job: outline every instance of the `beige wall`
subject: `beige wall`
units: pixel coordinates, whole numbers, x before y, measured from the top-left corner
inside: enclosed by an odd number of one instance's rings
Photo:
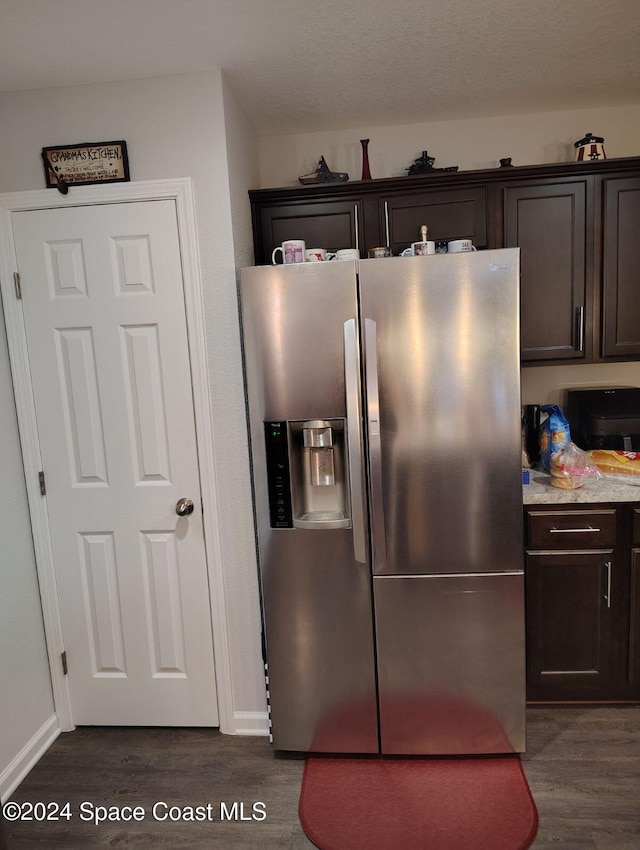
[[[569,388],[612,386],[640,386],[640,362],[536,367],[527,367],[522,370],[522,404],[547,404],[554,403],[563,406],[565,402],[565,390]]]
[[[222,80],[229,188],[231,208],[234,254],[237,268],[254,265],[251,212],[248,190],[259,183],[259,174],[258,139],[246,115],[238,103],[224,76]]]
[[[313,171],[322,154],[332,170],[349,172],[351,180],[359,180],[362,172],[362,151],[359,139],[370,138],[368,149],[372,178],[400,176],[425,149],[436,158],[435,167],[459,166],[460,171],[498,167],[500,158],[511,157],[514,165],[523,165],[566,161],[573,159],[573,143],[589,131],[604,137],[608,158],[640,155],[640,99],[638,104],[557,112],[490,117],[464,120],[432,122],[424,121],[402,126],[372,126],[320,133],[261,137],[259,141],[260,159],[260,187],[298,185],[297,176]]]

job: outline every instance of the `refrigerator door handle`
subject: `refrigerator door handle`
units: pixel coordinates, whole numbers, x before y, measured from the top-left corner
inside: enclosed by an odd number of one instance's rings
[[[366,564],[366,534],[363,492],[362,458],[363,452],[361,428],[360,387],[360,374],[356,325],[356,319],[350,319],[344,323],[344,357],[347,424],[349,481],[350,485],[354,556],[356,561]]]
[[[387,561],[384,512],[380,426],[377,354],[377,331],[376,322],[370,319],[364,319],[365,381],[366,387],[369,458],[369,469],[373,554],[372,558],[374,570],[381,568]]]

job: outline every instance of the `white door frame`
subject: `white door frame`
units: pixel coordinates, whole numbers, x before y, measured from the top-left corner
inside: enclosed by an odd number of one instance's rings
[[[14,280],[17,264],[11,219],[12,212],[21,211],[167,199],[175,201],[184,284],[186,316],[191,367],[200,478],[204,505],[204,536],[208,571],[220,730],[231,734],[235,733],[228,626],[225,602],[214,454],[214,441],[211,420],[199,256],[193,193],[190,178],[73,187],[66,197],[53,189],[0,194],[0,281],[26,483],[55,709],[61,731],[74,729],[68,680],[63,673],[61,659],[64,648],[46,500],[40,493],[38,474],[42,467],[21,300],[16,297]]]

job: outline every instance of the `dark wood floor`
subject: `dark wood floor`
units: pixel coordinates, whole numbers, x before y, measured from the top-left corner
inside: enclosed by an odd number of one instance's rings
[[[275,758],[266,739],[229,737],[209,730],[83,728],[61,736],[15,792],[12,802],[70,803],[71,820],[44,823],[34,822],[6,823],[10,850],[115,847],[156,848],[222,848],[230,850],[312,849],[299,824],[296,810],[303,767],[302,760]],[[528,751],[524,758],[525,769],[538,809],[541,829],[533,846],[538,850],[640,850],[640,707],[537,707],[528,709]],[[79,820],[81,803],[88,816],[100,806],[143,806],[145,817],[142,822],[93,824]],[[216,819],[210,822],[154,821],[151,808],[156,801],[181,808],[211,805]],[[252,816],[252,803],[261,802],[267,807],[265,820],[220,821],[220,802],[224,802],[230,815],[241,816],[240,802],[244,819]],[[165,815],[167,807],[159,806],[158,815]]]

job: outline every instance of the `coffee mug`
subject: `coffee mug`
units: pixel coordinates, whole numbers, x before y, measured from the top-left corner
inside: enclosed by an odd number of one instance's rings
[[[475,251],[476,249],[470,239],[462,239],[448,242],[448,253],[457,253],[464,252]]]
[[[360,259],[360,253],[358,249],[339,249],[336,254],[336,260],[356,260]]]
[[[386,247],[376,247],[368,250],[368,258],[384,258],[392,256],[392,252],[390,248]]]
[[[411,247],[404,250],[401,254],[401,256],[419,256],[432,255],[436,253],[435,242],[433,241],[420,241],[412,243]]]
[[[284,264],[291,264],[304,263],[306,246],[304,240],[287,240],[273,250],[272,255],[272,264],[276,265],[276,255],[279,250],[282,254]]]
[[[327,253],[326,249],[322,248],[312,248],[305,251],[306,262],[323,262],[327,260]]]

